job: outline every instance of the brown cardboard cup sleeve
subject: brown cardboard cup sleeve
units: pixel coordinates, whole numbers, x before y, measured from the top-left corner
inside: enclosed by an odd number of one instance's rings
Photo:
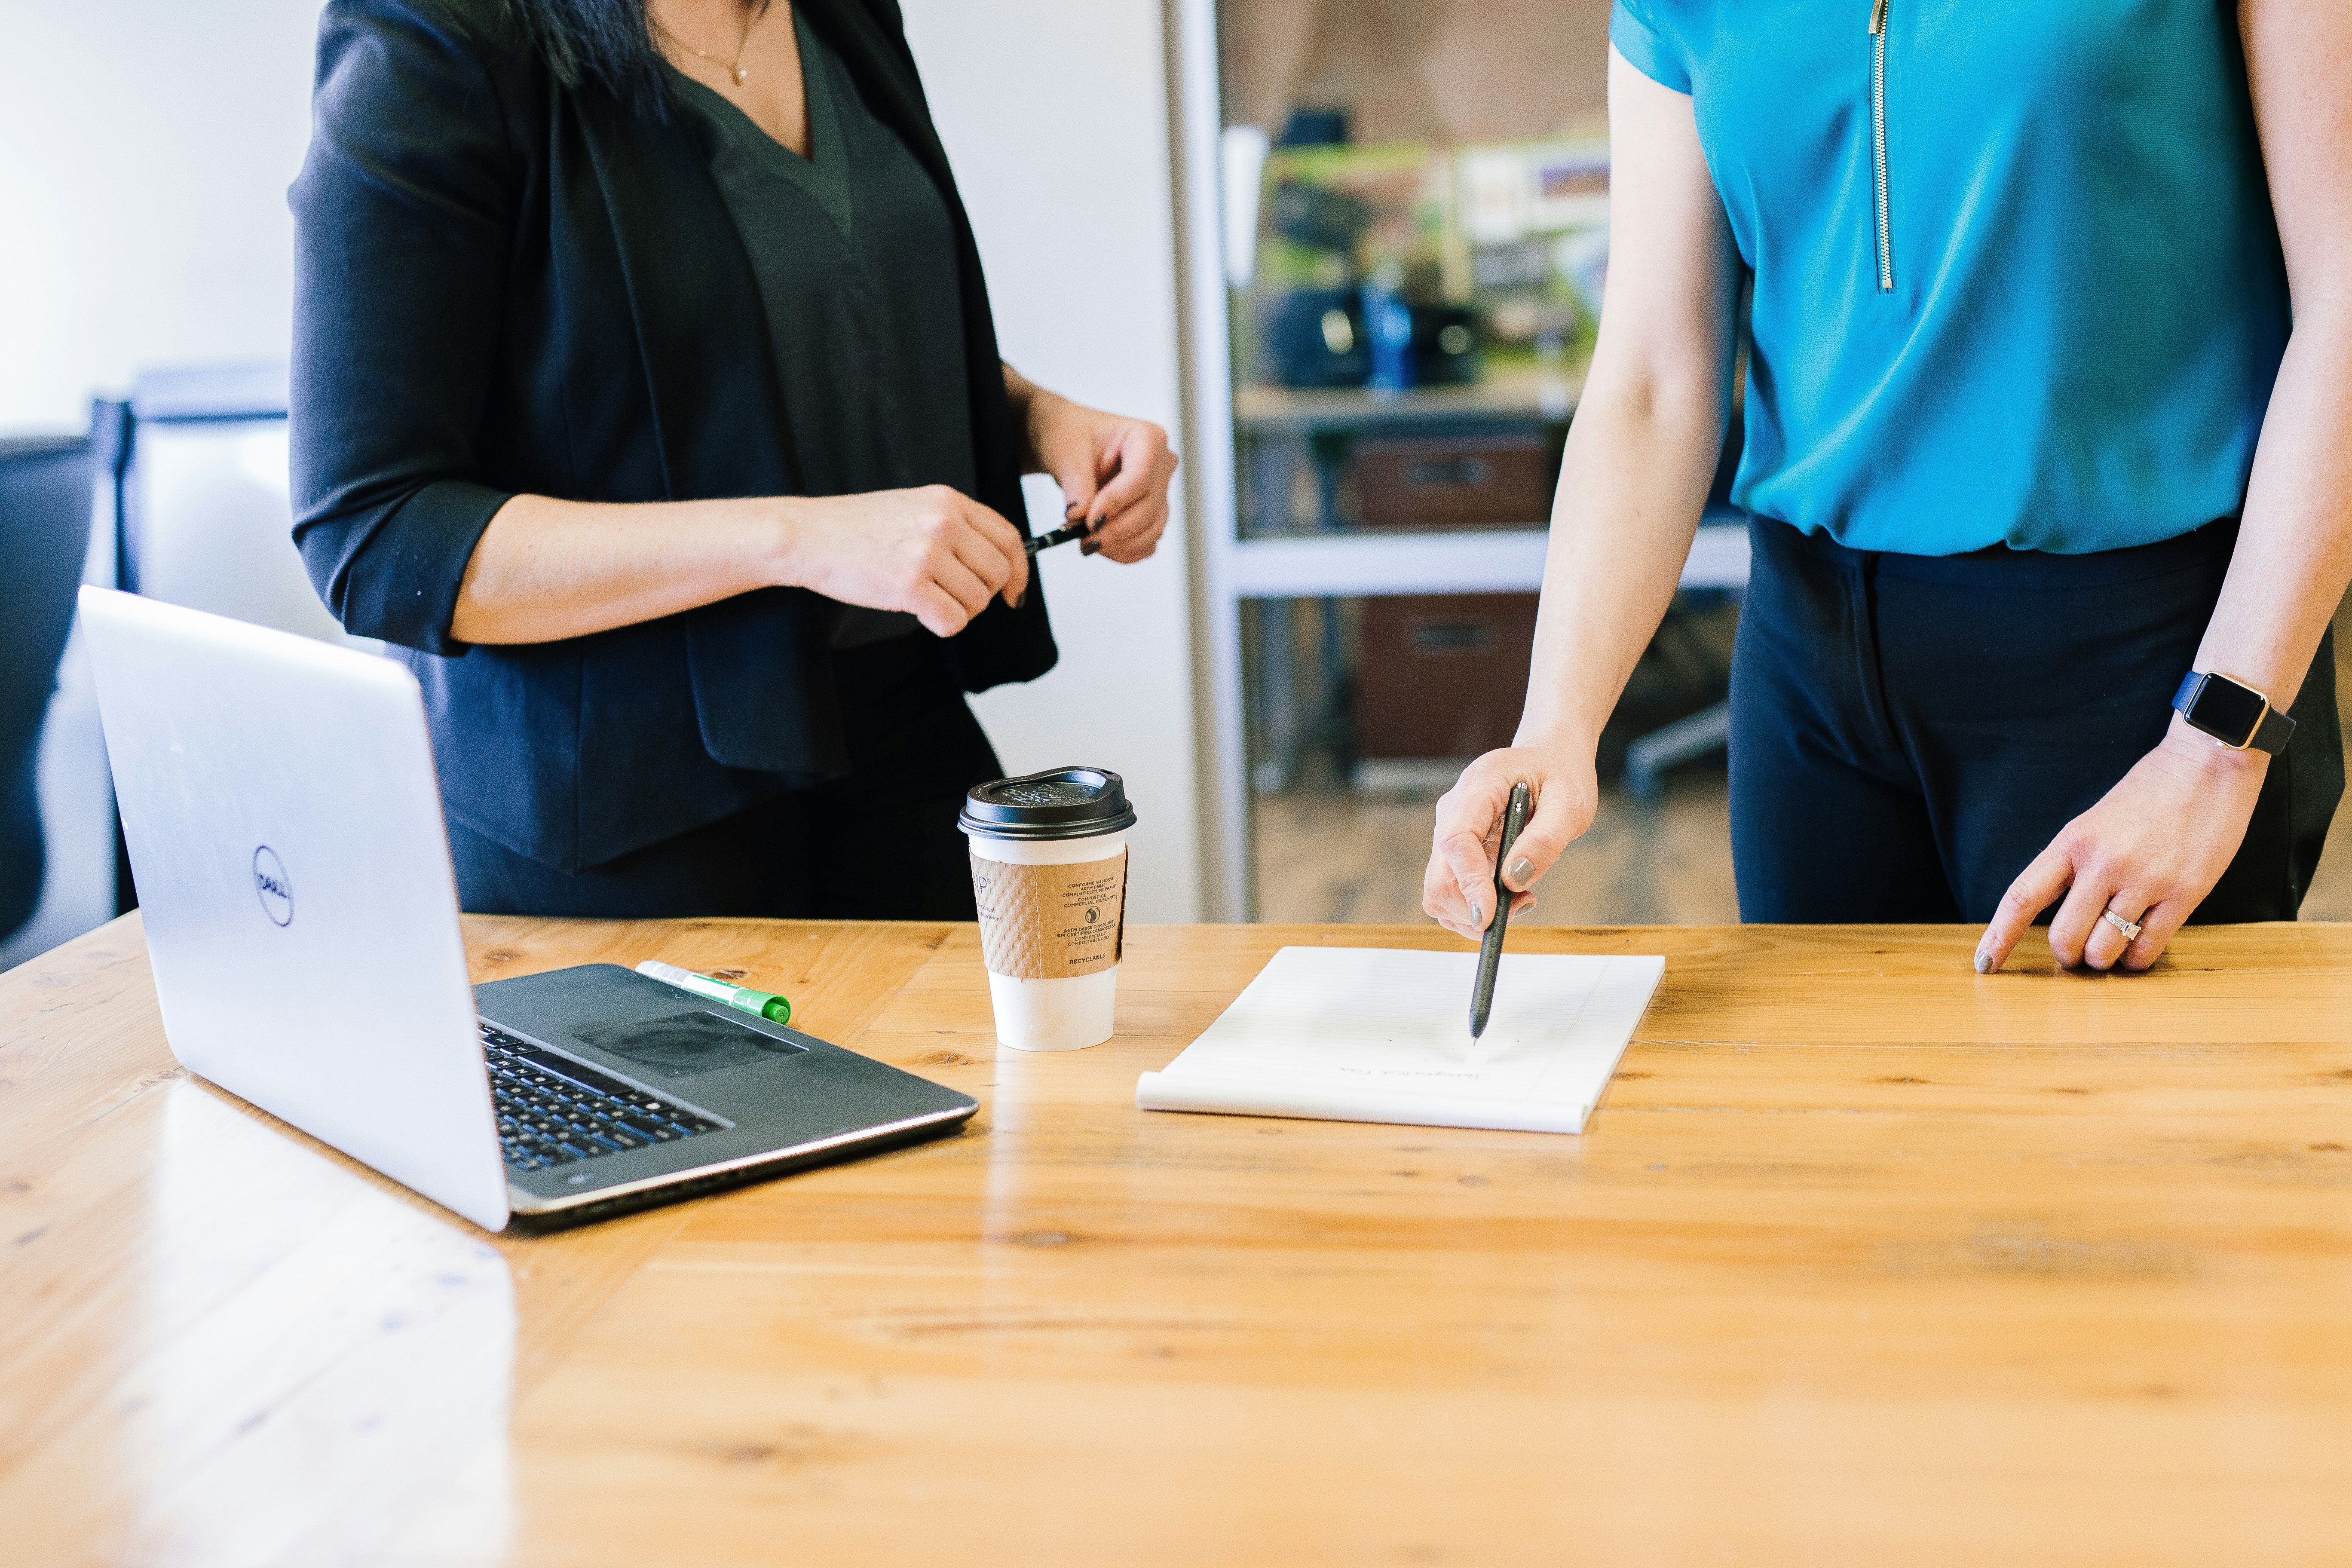
[[[1045,865],[1012,864],[972,854],[971,860],[985,964],[991,973],[1018,979],[1067,979],[1104,973],[1117,965],[1121,952],[1127,853],[1124,847],[1109,858],[1069,864]]]

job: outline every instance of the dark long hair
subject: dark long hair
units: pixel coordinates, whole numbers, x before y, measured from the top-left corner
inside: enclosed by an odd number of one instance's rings
[[[668,95],[661,69],[663,58],[647,0],[504,0],[507,5],[563,86],[573,89],[591,82],[641,112],[658,118],[665,116]],[[763,10],[768,0],[749,0]]]

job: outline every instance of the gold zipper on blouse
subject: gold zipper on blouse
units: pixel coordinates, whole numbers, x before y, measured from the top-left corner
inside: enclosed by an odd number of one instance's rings
[[[1874,0],[1868,30],[1871,40],[1871,104],[1873,167],[1878,291],[1890,293],[1895,287],[1888,183],[1885,100],[1886,17],[1889,0]]]

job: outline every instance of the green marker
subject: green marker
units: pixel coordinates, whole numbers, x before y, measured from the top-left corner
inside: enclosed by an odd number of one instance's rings
[[[730,984],[671,964],[649,960],[637,964],[636,971],[680,988],[780,1024],[788,1024],[792,1015],[792,1003],[782,995]]]

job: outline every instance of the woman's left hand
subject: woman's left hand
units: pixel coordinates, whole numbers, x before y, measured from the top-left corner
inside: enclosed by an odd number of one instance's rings
[[[1069,520],[1088,519],[1096,525],[1080,548],[1126,564],[1151,556],[1170,518],[1169,488],[1180,460],[1170,448],[1166,431],[1150,422],[1094,410],[1039,390],[1029,401],[1029,436],[1038,467],[1060,483]]]
[[[2063,967],[2147,969],[2225,871],[2243,839],[2270,759],[2263,752],[2220,747],[2175,716],[2167,736],[2092,808],[2071,822],[2011,886],[1976,950],[1979,973],[1998,972],[2039,912],[2066,895],[2048,931],[2051,952]],[[2132,941],[2102,916],[2109,910],[2143,929]]]

